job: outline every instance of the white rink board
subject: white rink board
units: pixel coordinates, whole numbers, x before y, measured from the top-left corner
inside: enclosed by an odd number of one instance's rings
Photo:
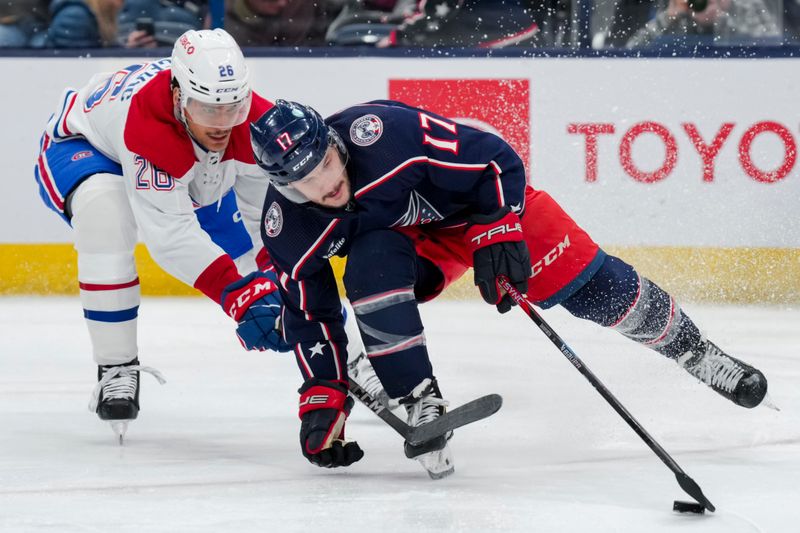
[[[800,88],[800,73],[792,59],[730,60],[694,59],[548,59],[252,58],[255,88],[268,99],[289,98],[312,104],[325,114],[354,103],[387,97],[389,79],[523,79],[529,81],[531,182],[548,191],[602,244],[635,246],[800,247],[800,218],[796,213],[800,192],[800,162],[775,183],[762,183],[749,176],[742,166],[741,142],[747,131],[769,121],[779,126],[790,144],[800,142],[800,119],[795,100]],[[97,71],[112,70],[138,61],[134,58],[75,59],[59,58],[0,58],[4,79],[15,82],[0,84],[0,104],[4,126],[0,131],[6,192],[0,198],[0,242],[68,242],[70,233],[64,224],[42,206],[31,175],[40,132],[64,85],[79,86]],[[658,183],[639,183],[624,171],[620,151],[626,131],[642,122],[655,122],[674,138],[675,165],[671,172]],[[768,131],[754,135],[746,157],[760,171],[772,171],[784,164],[787,148],[778,134]],[[652,172],[665,164],[666,144],[652,132],[632,137],[629,161],[642,172]],[[703,162],[683,127],[690,123],[708,145],[725,122],[733,126],[715,159],[714,180],[703,181]],[[585,135],[569,133],[570,124],[610,124],[615,132],[597,136],[596,182],[586,181]]]

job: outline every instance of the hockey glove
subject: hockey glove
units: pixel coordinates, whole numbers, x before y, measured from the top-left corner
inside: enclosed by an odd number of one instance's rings
[[[275,272],[264,272],[256,271],[228,285],[223,291],[221,296],[222,306],[226,313],[238,322],[237,335],[242,345],[249,350],[261,350],[290,351],[291,347],[283,341],[281,333],[276,324],[281,312],[282,302],[277,285],[277,278]]]
[[[467,244],[473,252],[474,281],[484,300],[488,303],[496,306],[500,313],[506,313],[515,304],[509,295],[501,293],[497,281],[498,276],[506,276],[514,287],[524,295],[528,290],[528,280],[531,274],[531,264],[519,217],[508,208],[505,207],[490,215],[474,215],[469,219],[470,225],[466,233]]]
[[[356,441],[348,442],[344,440],[344,431],[345,421],[355,401],[348,396],[346,388],[333,382],[312,378],[305,382],[300,389],[299,416],[301,420],[300,443],[303,455],[312,463],[318,466],[330,468],[350,465],[363,457],[364,453]]]
[[[257,254],[255,260],[257,266],[259,270],[264,271],[273,270],[273,266],[271,258],[268,251],[267,251],[266,247],[262,247]]]

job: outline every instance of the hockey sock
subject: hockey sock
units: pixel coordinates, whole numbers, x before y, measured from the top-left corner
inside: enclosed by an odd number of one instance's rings
[[[81,300],[92,345],[94,358],[98,365],[116,365],[129,362],[137,356],[137,319],[140,300],[140,290],[133,253],[137,237],[134,219],[126,197],[121,177],[108,174],[97,174],[82,183],[70,198],[75,245],[78,255],[78,274]]]
[[[576,317],[591,320],[603,326],[612,328],[629,338],[653,349],[669,358],[676,358],[701,343],[701,335],[695,324],[682,310],[674,298],[648,279],[642,277],[629,265],[616,257],[608,256],[603,265],[587,284],[561,304]]]
[[[367,354],[389,397],[395,398],[407,395],[413,387],[424,379],[432,376],[432,371],[427,352],[424,332],[414,296],[413,286],[407,288],[381,293],[352,302],[353,307]]]
[[[416,279],[417,259],[412,243],[406,236],[391,230],[376,230],[358,236],[350,249],[344,281],[367,354],[389,397],[394,398],[405,396],[418,384],[426,378],[432,378],[432,370],[427,352],[424,330],[417,306],[414,288]]]

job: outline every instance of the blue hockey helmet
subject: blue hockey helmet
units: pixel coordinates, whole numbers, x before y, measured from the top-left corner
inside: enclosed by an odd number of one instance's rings
[[[329,146],[334,145],[344,156],[345,148],[338,134],[326,125],[322,117],[312,108],[299,103],[282,100],[276,100],[275,105],[250,125],[251,140],[255,161],[269,176],[275,186],[282,187],[304,178],[323,160]]]

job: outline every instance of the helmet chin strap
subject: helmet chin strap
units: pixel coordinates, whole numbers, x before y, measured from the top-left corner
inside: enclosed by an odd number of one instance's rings
[[[175,112],[175,116],[178,121],[183,125],[187,134],[192,140],[194,142],[203,148],[207,152],[213,151],[209,149],[193,135],[189,127],[184,114],[182,108],[179,103],[178,109]]]
[[[333,144],[337,149],[342,159],[346,165],[349,160],[349,154],[345,145],[341,138],[335,130],[329,126],[328,129],[328,134],[333,140]]]
[[[274,187],[280,194],[290,201],[294,203],[299,204],[309,203],[311,201],[309,199],[295,188],[288,185],[279,185],[270,181],[270,185]]]
[[[177,106],[174,106],[174,115],[176,119],[182,124],[183,124],[187,132],[191,136],[188,125],[183,110],[185,106],[186,102],[184,98],[183,92],[178,83],[177,88],[179,93]],[[188,101],[188,97],[186,100]]]
[[[200,146],[207,152],[212,152],[214,151],[209,149],[193,135],[190,129],[184,113],[183,111],[184,107],[182,97],[179,97],[179,101],[177,105],[174,110],[174,115],[176,119],[184,126],[186,132],[193,141]]]

